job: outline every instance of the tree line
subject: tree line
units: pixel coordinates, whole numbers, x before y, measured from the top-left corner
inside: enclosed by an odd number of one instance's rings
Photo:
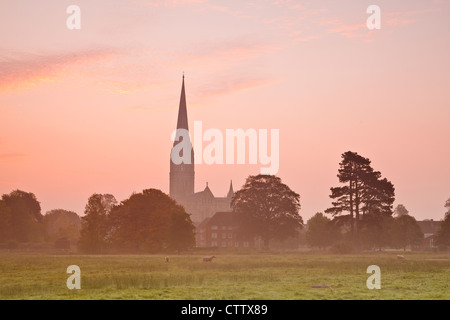
[[[84,215],[80,218],[76,213],[61,209],[51,210],[42,216],[40,204],[33,193],[16,190],[2,196],[0,203],[0,244],[9,249],[19,249],[23,247],[30,249],[54,248],[59,249],[68,249],[75,246],[80,252],[89,253],[104,253],[115,252],[138,253],[154,253],[164,251],[180,251],[194,246],[194,227],[190,218],[183,208],[162,191],[154,189],[147,189],[140,193],[134,193],[127,199],[118,204],[113,194],[94,194],[90,196],[85,208]]]
[[[299,213],[300,207],[300,196],[283,183],[278,177],[264,175],[250,176],[243,187],[235,195],[232,201],[232,210],[239,213],[240,220],[240,234],[249,237],[259,236],[263,241],[266,248],[271,240],[281,240],[298,235],[300,230],[306,227],[305,238],[306,243],[312,247],[331,247],[338,252],[347,252],[354,250],[373,249],[387,247],[401,248],[406,249],[407,246],[418,247],[425,236],[414,217],[410,216],[404,206],[400,204],[394,210],[395,190],[393,183],[383,176],[372,167],[370,159],[364,157],[355,152],[348,151],[342,154],[337,176],[340,186],[330,188],[331,207],[325,210],[325,214],[317,213],[303,225],[303,221]],[[448,235],[450,231],[449,222],[449,217],[448,211],[435,238],[437,246],[450,246]],[[450,210],[450,198],[445,205]]]
[[[382,177],[380,172],[373,169],[371,165],[371,161],[355,152],[348,151],[342,154],[342,159],[340,163],[337,176],[340,184],[339,186],[330,188],[331,192],[332,206],[324,211],[330,215],[331,219],[319,212],[308,220],[306,236],[307,243],[311,246],[322,247],[334,245],[337,251],[344,251],[390,247],[406,249],[407,246],[418,247],[424,237],[420,227],[414,217],[410,216],[408,210],[400,203],[394,210],[395,190],[394,185],[388,180]],[[446,247],[450,244],[448,237],[450,231],[449,222],[450,198],[444,206],[448,209],[436,235],[436,245]]]
[[[388,216],[384,217],[377,221],[364,217],[361,221],[360,239],[358,243],[355,243],[351,233],[343,231],[342,226],[320,212],[318,212],[307,221],[307,230],[305,234],[307,244],[312,247],[323,248],[331,247],[335,252],[350,252],[358,248],[369,249],[380,249],[386,247],[406,249],[408,246],[412,248],[419,248],[423,239],[424,235],[415,218],[408,215],[396,216],[398,217]]]
[[[193,247],[195,243],[194,233],[195,229],[190,217],[183,208],[167,195],[158,189],[147,189],[140,193],[135,193],[129,198],[118,204],[115,198],[109,194],[95,194],[90,197],[86,206],[85,214],[81,219],[81,235],[79,245],[79,249],[84,252],[93,253],[118,252],[137,253],[154,253],[164,251],[181,251]]]
[[[306,226],[306,242],[313,247],[334,247],[338,251],[345,251],[351,248],[358,250],[391,247],[403,248],[418,245],[424,236],[414,217],[410,216],[404,205],[398,205],[394,211],[395,186],[379,172],[373,169],[370,160],[354,152],[348,151],[342,155],[337,175],[339,186],[330,188],[331,207],[309,219],[305,226],[300,213],[300,196],[274,175],[263,175],[249,176],[242,188],[235,193],[230,207],[236,213],[239,220],[238,237],[250,239],[260,237],[267,249],[271,240],[281,240],[298,236],[300,231]],[[61,209],[51,210],[42,216],[40,204],[33,193],[16,190],[2,196],[0,203],[0,242],[13,249],[20,243],[51,243],[57,248],[77,247],[81,252],[92,253],[122,252],[133,253],[150,253],[166,251],[182,251],[195,246],[195,228],[188,213],[168,195],[157,189],[147,189],[139,193],[134,193],[127,199],[119,203],[112,194],[93,194],[89,198],[82,218],[73,212]],[[450,198],[445,205],[447,211],[435,238],[437,245],[450,246]]]

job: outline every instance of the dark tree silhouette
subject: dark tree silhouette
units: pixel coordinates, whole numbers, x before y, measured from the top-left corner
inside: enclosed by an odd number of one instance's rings
[[[394,210],[394,214],[393,214],[395,217],[399,217],[404,215],[408,215],[409,213],[409,212],[403,204],[399,204]]]
[[[62,209],[54,209],[47,212],[44,216],[43,221],[45,233],[46,241],[49,242],[56,243],[57,240],[59,243],[66,242],[70,245],[75,245],[78,241],[80,237],[81,221],[80,217],[74,212]]]
[[[360,226],[361,243],[365,248],[369,249],[373,249],[377,248],[380,250],[384,247],[389,246],[392,242],[392,234],[394,222],[394,218],[388,214],[378,213],[366,213],[361,217]]]
[[[112,246],[117,250],[131,252],[145,252],[149,253],[169,250],[174,251],[180,251],[193,247],[195,243],[194,232],[194,227],[189,215],[185,211],[183,207],[179,205],[167,195],[161,191],[156,189],[147,189],[140,193],[134,194],[128,199],[122,201],[120,205],[114,207],[111,213],[110,230],[110,238]]]
[[[393,230],[393,242],[394,246],[403,248],[405,252],[408,245],[415,246],[419,245],[424,236],[422,231],[415,218],[411,216],[406,214],[407,215],[402,215],[395,218]]]
[[[36,196],[32,193],[25,192],[20,190],[15,190],[9,194],[5,194],[2,196],[2,200],[7,209],[3,208],[3,219],[8,219],[9,231],[9,240],[14,240],[20,242],[29,242],[42,240],[43,236],[42,225],[42,219],[40,203],[37,201]]]
[[[338,230],[333,222],[327,217],[323,215],[323,213],[318,212],[312,217],[307,221],[306,240],[309,246],[323,248],[328,246],[332,244],[337,238],[339,234]]]
[[[437,231],[436,238],[436,244],[439,246],[445,247],[450,246],[450,197],[446,202],[445,207],[447,211],[443,220],[440,224],[439,230]]]
[[[85,208],[85,214],[81,219],[81,234],[79,242],[79,249],[84,252],[89,253],[102,253],[107,246],[108,228],[108,214],[116,202],[114,196],[108,194],[104,195],[100,194],[93,194],[88,200],[88,202]]]
[[[336,187],[331,188],[332,207],[324,211],[332,215],[337,222],[344,221],[350,225],[350,231],[354,242],[358,248],[361,243],[360,235],[361,221],[361,216],[371,214],[372,216],[370,220],[373,222],[375,217],[382,217],[382,215],[392,215],[392,208],[394,200],[394,187],[392,183],[385,178],[381,180],[381,173],[372,169],[370,160],[361,156],[354,152],[349,151],[341,155],[342,159],[338,173],[339,182],[345,184],[344,186]]]
[[[264,241],[264,246],[268,248],[270,239],[277,239],[282,240],[290,236],[294,236],[302,226],[303,222],[302,218],[299,214],[300,207],[300,196],[289,188],[288,186],[282,183],[280,178],[273,175],[257,175],[248,177],[243,188],[236,192],[232,200],[231,206],[233,210],[238,213],[241,221],[240,232],[241,236],[248,238],[249,237],[260,236]]]
[[[7,242],[5,241],[10,240],[10,235],[11,227],[10,223],[11,217],[10,209],[8,208],[3,200],[0,200],[0,243],[3,242]]]

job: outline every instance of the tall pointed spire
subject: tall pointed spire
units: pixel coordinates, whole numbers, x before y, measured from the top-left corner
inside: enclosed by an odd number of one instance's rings
[[[230,185],[229,190],[227,196],[228,198],[232,198],[234,196],[234,192],[232,182],[232,180],[230,180]]]
[[[171,150],[170,171],[170,189],[169,193],[172,198],[176,200],[183,199],[194,194],[194,182],[195,178],[194,165],[194,151],[189,136],[186,137],[190,150],[191,160],[190,162],[175,164],[172,160],[172,155],[173,149]],[[183,74],[178,116],[177,123],[176,139],[174,139],[173,146],[174,149],[185,137],[179,129],[188,130],[187,106],[186,101],[184,78],[184,74]],[[179,152],[179,156],[183,157],[183,152],[188,151],[183,148],[176,151]]]
[[[188,130],[188,122],[187,113],[186,100],[185,89],[184,78],[184,74],[183,72],[182,82],[182,86],[180,99],[178,117],[177,125],[177,129],[184,129]]]

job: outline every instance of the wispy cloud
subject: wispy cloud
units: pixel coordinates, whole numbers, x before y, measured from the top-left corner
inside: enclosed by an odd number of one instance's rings
[[[227,39],[225,40],[206,43],[198,47],[197,51],[187,55],[187,58],[195,62],[200,61],[205,63],[210,62],[216,63],[230,61],[240,61],[252,58],[255,58],[265,53],[279,49],[277,45],[248,38],[247,36],[243,38],[235,39]]]
[[[0,160],[6,160],[22,158],[29,156],[28,154],[22,153],[2,153],[4,154],[0,154]]]
[[[207,0],[137,0],[132,3],[139,6],[144,6],[160,8],[170,8],[183,6],[190,5],[206,4]]]
[[[348,38],[360,38],[366,40],[370,40],[376,33],[366,27],[366,21],[354,22],[345,21],[341,19],[333,18],[323,18],[320,22],[321,26],[325,27],[326,33],[339,35]],[[381,18],[381,29],[390,28],[412,24],[420,21],[425,14],[437,10],[433,8],[428,8],[426,9],[404,11],[383,11]]]
[[[127,111],[132,112],[138,112],[147,111],[151,108],[147,106],[138,105],[140,106],[128,106],[124,108],[126,112]]]
[[[313,34],[307,35],[299,34],[291,39],[295,42],[306,42],[317,39],[321,38],[321,35],[317,34]]]
[[[49,54],[45,55],[41,54],[21,53],[17,54],[7,53],[3,53],[0,59],[0,92],[25,89],[31,86],[41,83],[55,80],[59,77],[68,73],[76,72],[80,72],[80,67],[93,63],[97,64],[108,59],[118,54],[115,50],[107,49],[100,49],[96,50],[90,50],[81,52],[58,54]]]
[[[99,49],[59,54],[17,54],[13,56],[9,53],[0,56],[0,92],[20,91],[46,82],[63,81],[71,77],[82,77],[85,83],[96,86],[101,90],[117,94],[128,94],[134,91],[149,87],[161,87],[166,83],[164,79],[158,78],[156,70],[161,58],[155,58],[149,59],[150,54],[145,49],[116,49],[105,48]]]
[[[390,26],[395,26],[406,25],[414,23],[420,21],[423,15],[438,10],[435,8],[426,8],[428,9],[416,10],[402,11],[398,11],[386,12],[385,25]]]
[[[235,77],[229,76],[227,77],[221,77],[212,82],[205,85],[200,89],[199,96],[202,98],[214,96],[225,95],[236,92],[254,89],[263,86],[268,85],[277,81],[279,79],[268,77]]]
[[[367,27],[365,23],[345,24],[337,23],[339,24],[335,26],[328,29],[328,33],[331,33],[338,34],[347,38],[366,38],[370,37],[373,33]]]

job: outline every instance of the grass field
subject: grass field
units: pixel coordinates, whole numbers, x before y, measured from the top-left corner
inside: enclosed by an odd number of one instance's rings
[[[443,299],[450,299],[450,254],[416,253],[407,253],[405,261],[397,259],[396,254],[383,252],[357,255],[339,255],[315,253],[277,254],[214,254],[218,257],[211,263],[202,262],[202,254],[172,255],[169,263],[165,263],[163,255],[49,255],[6,253],[0,253],[0,299],[194,299],[261,299],[265,300],[280,299]],[[68,265],[78,265],[81,270],[81,290],[69,290],[65,284],[70,275],[65,272]],[[366,285],[366,281],[369,276],[366,272],[368,265],[378,265],[381,270],[381,290],[369,290]],[[330,286],[328,288],[311,288],[318,285]]]

